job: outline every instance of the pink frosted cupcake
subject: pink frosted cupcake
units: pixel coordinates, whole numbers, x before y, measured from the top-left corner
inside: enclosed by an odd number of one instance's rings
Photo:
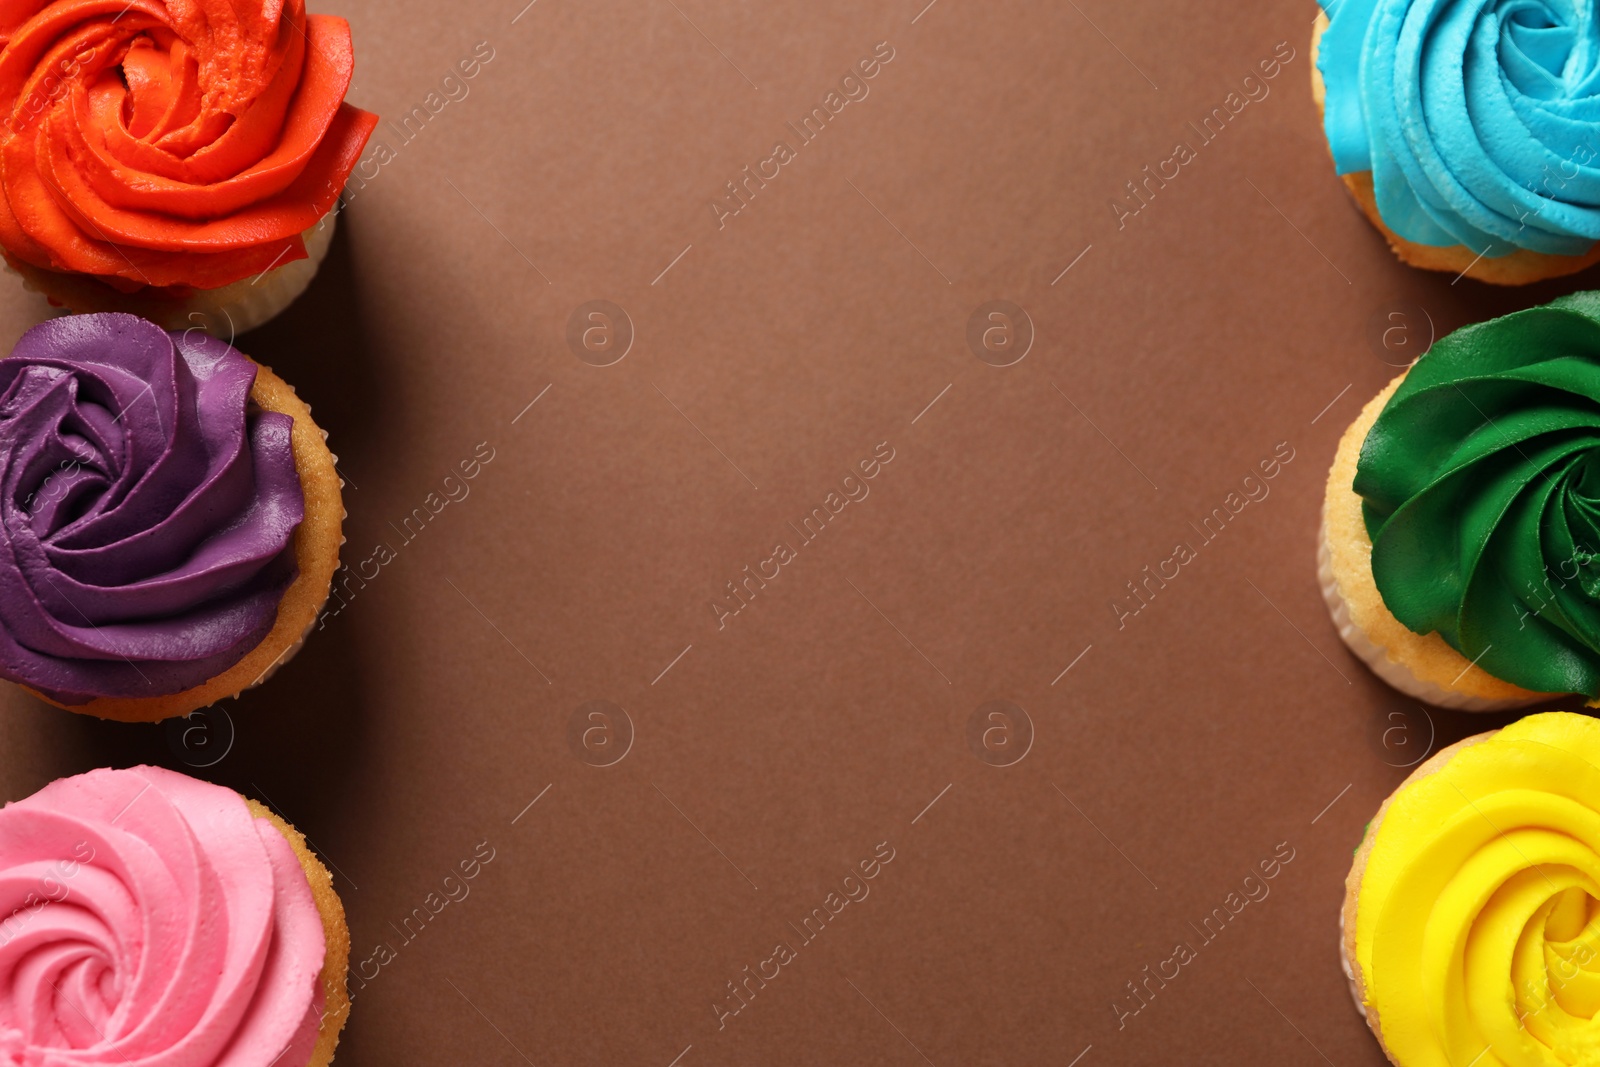
[[[123,1065],[147,1067],[322,1067],[330,1062],[350,1007],[345,985],[349,943],[343,910],[327,872],[291,825],[229,789],[144,765],[129,770],[98,770],[59,781],[0,810],[0,916],[0,997],[0,1063],[11,1065]]]

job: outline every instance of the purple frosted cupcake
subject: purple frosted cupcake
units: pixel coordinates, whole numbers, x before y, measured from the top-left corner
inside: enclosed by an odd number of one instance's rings
[[[340,483],[322,433],[287,383],[234,348],[197,330],[170,333],[136,316],[108,313],[54,319],[27,332],[0,369],[0,675],[67,709],[127,721],[150,721],[189,713],[259,682],[297,648],[327,597],[341,539]]]

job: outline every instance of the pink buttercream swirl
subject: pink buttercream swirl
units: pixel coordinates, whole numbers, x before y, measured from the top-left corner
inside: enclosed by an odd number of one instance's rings
[[[309,1063],[321,1020],[324,933],[308,881],[288,842],[271,823],[254,817],[238,793],[173,772],[142,766],[127,770],[98,770],[58,781],[0,810],[0,1017],[0,1066],[15,1067],[302,1067]]]

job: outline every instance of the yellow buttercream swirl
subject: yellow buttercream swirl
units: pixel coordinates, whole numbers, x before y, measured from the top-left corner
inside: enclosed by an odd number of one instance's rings
[[[1600,721],[1571,713],[1546,713],[1528,717],[1481,742],[1460,749],[1439,769],[1400,788],[1382,816],[1360,885],[1356,926],[1356,956],[1365,982],[1365,1001],[1392,1060],[1407,1067],[1482,1067],[1567,1064],[1600,1065],[1600,824]]]

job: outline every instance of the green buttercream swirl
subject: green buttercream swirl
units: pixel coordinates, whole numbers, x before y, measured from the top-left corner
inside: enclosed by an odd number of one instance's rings
[[[1533,691],[1600,696],[1600,294],[1592,291],[1462,329],[1440,340],[1412,367],[1363,442],[1354,488],[1363,499],[1376,586],[1389,610],[1408,628],[1422,634],[1436,631],[1458,652],[1498,678]]]

